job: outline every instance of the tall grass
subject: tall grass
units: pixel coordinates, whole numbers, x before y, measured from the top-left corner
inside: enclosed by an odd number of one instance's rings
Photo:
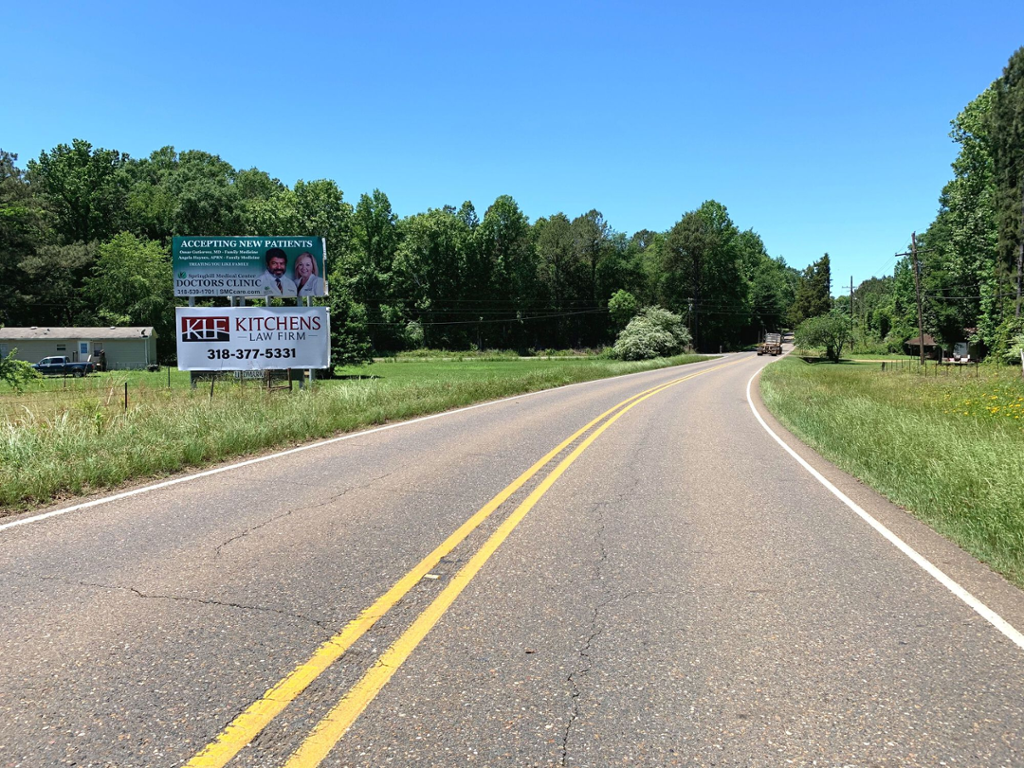
[[[273,393],[253,385],[217,385],[212,398],[208,388],[160,388],[158,378],[166,384],[166,374],[152,374],[153,380],[136,379],[130,389],[128,410],[102,387],[80,390],[76,396],[54,400],[51,392],[0,395],[10,405],[0,423],[0,513],[195,466],[374,425],[436,412],[473,403],[562,385],[708,359],[693,355],[639,363],[627,363],[593,358],[568,360],[381,363],[351,371],[359,380],[323,381],[311,390]]]
[[[789,430],[830,460],[901,505],[1020,586],[1024,586],[1024,394],[1019,372],[993,368],[979,375],[923,375],[911,372],[882,373],[878,364],[812,365],[788,358],[763,370],[761,389],[766,405]]]

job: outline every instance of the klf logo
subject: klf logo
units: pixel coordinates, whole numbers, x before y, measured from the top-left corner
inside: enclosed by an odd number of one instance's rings
[[[181,317],[181,341],[186,342],[230,342],[229,317],[206,317]]]

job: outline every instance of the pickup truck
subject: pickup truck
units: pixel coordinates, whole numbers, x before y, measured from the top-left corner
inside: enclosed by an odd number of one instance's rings
[[[65,356],[53,356],[42,359],[31,367],[45,376],[68,376],[81,377],[95,371],[95,366],[93,362],[73,362]]]

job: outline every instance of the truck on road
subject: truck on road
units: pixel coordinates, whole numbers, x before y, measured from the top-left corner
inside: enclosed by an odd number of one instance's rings
[[[782,337],[780,333],[766,333],[764,340],[757,348],[757,355],[769,354],[775,356],[781,354],[782,350]]]
[[[95,371],[95,366],[93,362],[73,362],[66,356],[52,356],[44,358],[32,366],[36,370],[44,376],[66,376],[81,377]]]

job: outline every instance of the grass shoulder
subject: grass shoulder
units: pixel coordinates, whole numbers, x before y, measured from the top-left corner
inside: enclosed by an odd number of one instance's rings
[[[1021,458],[1024,454],[1024,389],[1019,372],[1000,368],[966,371],[945,371],[917,365],[903,368],[861,362],[844,365],[808,365],[798,359],[786,359],[765,368],[760,387],[766,406],[791,432],[842,469],[858,477],[1024,588],[1024,485],[1020,481]]]

